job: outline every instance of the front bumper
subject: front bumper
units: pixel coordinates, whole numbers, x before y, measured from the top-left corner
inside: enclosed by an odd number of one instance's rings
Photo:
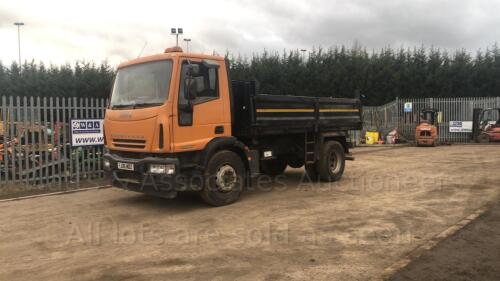
[[[125,189],[161,197],[172,198],[176,196],[178,191],[183,191],[187,189],[185,177],[180,172],[180,163],[178,158],[170,157],[147,157],[139,159],[131,158],[127,158],[114,154],[107,153],[102,157],[110,162],[110,166],[104,170],[112,180],[113,187]],[[163,174],[155,174],[149,173],[149,164],[173,164],[175,167],[175,173],[171,175]],[[122,163],[133,164],[133,170],[124,170],[118,168],[118,163]]]
[[[417,145],[428,146],[432,146],[437,140],[435,138],[429,137],[419,137],[416,141]]]

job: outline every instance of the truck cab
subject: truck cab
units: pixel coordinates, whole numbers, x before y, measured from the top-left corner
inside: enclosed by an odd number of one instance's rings
[[[104,155],[104,168],[111,175],[113,186],[172,199],[181,191],[198,191],[203,200],[212,205],[219,206],[233,203],[239,198],[244,186],[251,184],[251,178],[261,173],[275,176],[283,172],[287,166],[298,167],[305,166],[311,178],[321,178],[332,181],[340,179],[344,169],[344,161],[348,156],[347,130],[360,128],[361,112],[359,100],[305,97],[256,95],[255,83],[248,81],[230,81],[228,67],[223,57],[198,54],[185,53],[178,47],[166,49],[165,53],[136,59],[119,65],[104,122],[105,145],[109,152]],[[319,156],[326,140],[336,141],[328,144],[330,158],[321,160]]]
[[[134,60],[119,66],[105,120],[106,125],[106,142],[109,149],[133,152],[160,153],[174,153],[200,150],[212,139],[216,136],[231,136],[231,130],[230,109],[226,67],[223,59],[219,57],[199,55],[192,55],[188,57],[182,52],[169,51],[164,54]],[[189,97],[189,87],[197,87],[197,95]],[[188,73],[197,68],[197,73],[188,80]]]
[[[208,144],[216,138],[223,139],[231,137],[231,117],[229,89],[226,65],[223,57],[183,53],[180,48],[169,48],[162,54],[136,59],[119,65],[104,123],[105,131],[105,142],[109,152],[105,157],[105,166],[112,173],[113,185],[129,189],[142,190],[148,193],[164,197],[172,197],[176,195],[176,185],[182,185],[183,178],[172,179],[171,175],[177,175],[181,169],[197,168],[203,157],[199,152],[204,151]],[[195,180],[190,188],[200,187],[202,183],[201,178]],[[153,183],[153,187],[146,186],[147,181]],[[180,157],[186,165],[181,167]]]

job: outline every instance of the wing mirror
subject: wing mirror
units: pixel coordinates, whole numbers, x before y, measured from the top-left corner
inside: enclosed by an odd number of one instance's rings
[[[194,76],[198,76],[200,71],[199,66],[198,64],[190,64],[188,65],[187,66],[187,76],[193,77]]]
[[[196,97],[198,88],[197,81],[194,77],[198,76],[200,71],[199,66],[198,64],[191,64],[187,65],[187,75],[184,81],[184,89],[185,99],[188,100],[194,100]]]
[[[185,99],[188,100],[192,100],[196,99],[197,95],[198,87],[197,83],[197,79],[196,79],[192,77],[187,77],[184,82],[185,95]]]

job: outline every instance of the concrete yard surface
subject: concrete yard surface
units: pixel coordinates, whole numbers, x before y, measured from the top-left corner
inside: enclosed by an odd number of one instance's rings
[[[500,150],[497,146],[459,145],[430,148],[406,147],[372,151],[368,148],[354,150],[356,161],[348,162],[344,176],[339,183],[312,183],[306,180],[302,169],[289,169],[285,174],[274,179],[262,177],[257,185],[244,193],[240,201],[232,205],[218,208],[208,207],[194,195],[185,195],[173,200],[156,198],[118,189],[108,189],[0,203],[0,280],[367,280],[379,278],[386,269],[417,247],[479,208],[497,201],[500,194],[499,185]]]
[[[466,226],[460,231],[444,240],[431,251],[427,252],[391,277],[390,281],[433,280],[448,280],[461,281],[472,280],[476,281],[483,280],[498,280],[500,277],[500,202],[499,202],[480,217]]]

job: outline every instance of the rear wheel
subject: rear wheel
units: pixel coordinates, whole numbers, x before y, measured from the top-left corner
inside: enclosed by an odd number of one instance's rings
[[[283,173],[287,167],[287,163],[284,159],[278,158],[275,159],[267,160],[261,162],[260,165],[260,169],[261,173],[271,176],[275,176]]]
[[[242,191],[245,180],[245,167],[239,156],[233,152],[224,150],[225,151],[220,151],[213,155],[208,163],[205,174],[204,186],[200,194],[202,199],[207,203],[214,206],[221,206],[231,204],[238,200]]]
[[[335,141],[330,141],[323,144],[320,159],[318,163],[318,170],[320,178],[324,181],[330,182],[339,180],[342,176],[344,171],[345,165],[345,159],[344,148],[339,142]]]

